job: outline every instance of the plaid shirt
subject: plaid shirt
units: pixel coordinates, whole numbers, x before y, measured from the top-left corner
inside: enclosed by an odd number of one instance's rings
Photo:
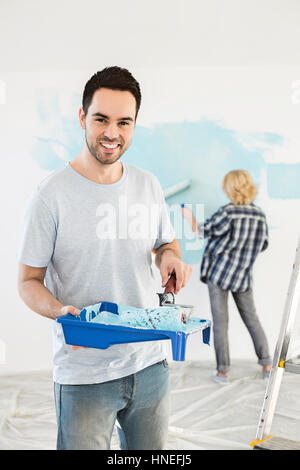
[[[265,215],[260,208],[252,203],[248,205],[235,205],[231,203],[222,207],[209,219],[202,224],[198,224],[198,229],[200,238],[208,238],[201,265],[200,277],[203,282],[209,281],[223,289],[235,292],[243,292],[249,290],[252,286],[252,266],[259,252],[265,250],[268,245],[268,228]]]

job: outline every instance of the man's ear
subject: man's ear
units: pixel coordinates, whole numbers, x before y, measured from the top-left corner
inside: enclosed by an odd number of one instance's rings
[[[79,112],[79,119],[80,125],[82,129],[86,129],[85,122],[85,114],[82,107],[80,107]]]

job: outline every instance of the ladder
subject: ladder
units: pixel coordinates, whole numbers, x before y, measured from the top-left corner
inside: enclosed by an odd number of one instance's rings
[[[300,238],[299,238],[285,305],[281,324],[279,337],[276,346],[273,359],[272,367],[265,394],[255,440],[251,442],[251,447],[255,450],[300,450],[300,442],[289,440],[270,435],[271,428],[280,387],[283,376],[285,370],[294,373],[300,374],[300,357],[287,360],[287,355],[293,327],[300,298]]]

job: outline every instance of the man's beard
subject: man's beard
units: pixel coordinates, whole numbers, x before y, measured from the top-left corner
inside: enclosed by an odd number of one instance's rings
[[[106,160],[102,159],[100,153],[97,146],[93,145],[93,143],[88,141],[87,134],[85,134],[85,136],[86,144],[90,153],[99,163],[104,164],[112,164],[119,160],[121,156],[122,156],[126,149],[126,147],[122,152],[122,147],[118,147],[118,155],[114,158],[116,159]]]

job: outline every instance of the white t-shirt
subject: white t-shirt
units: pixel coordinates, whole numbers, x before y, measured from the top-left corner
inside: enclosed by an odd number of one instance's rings
[[[63,305],[73,305],[79,309],[103,301],[107,301],[144,308],[158,306],[159,302],[152,267],[152,249],[174,240],[175,234],[170,221],[162,189],[157,178],[149,172],[124,163],[122,178],[114,184],[98,184],[77,173],[68,163],[63,168],[53,172],[38,185],[29,202],[25,216],[23,233],[18,255],[19,262],[34,267],[46,267],[45,285]],[[53,330],[54,365],[53,374],[54,381],[61,384],[84,384],[99,383],[130,375],[165,358],[164,341],[143,342],[114,345],[104,350],[94,348],[74,350],[65,341],[61,324],[53,320]]]

